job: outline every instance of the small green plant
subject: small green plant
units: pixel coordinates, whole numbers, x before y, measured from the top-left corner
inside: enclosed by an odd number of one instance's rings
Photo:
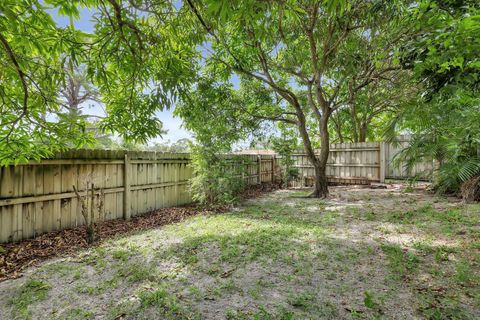
[[[364,294],[364,304],[367,308],[372,309],[374,308],[375,304],[372,293],[368,291],[365,291]]]
[[[155,307],[161,310],[165,314],[176,314],[180,311],[180,307],[177,300],[176,296],[171,294],[166,290],[161,288],[154,290],[143,290],[139,292],[138,297],[140,301],[142,308]]]
[[[314,299],[314,295],[310,293],[306,292],[301,293],[291,294],[288,298],[288,303],[293,306],[298,308],[307,309]]]
[[[293,152],[298,148],[298,142],[296,132],[290,128],[287,127],[283,124],[279,124],[278,126],[281,132],[281,136],[272,138],[273,149],[279,154],[280,158],[280,162],[282,169],[282,182],[284,188],[288,188],[289,182],[294,180],[299,177],[299,172],[298,168],[294,167],[295,161],[292,157]]]
[[[407,272],[411,272],[415,270],[419,262],[419,258],[411,252],[405,251],[398,245],[386,244],[382,244],[381,247],[382,251],[386,254],[389,261],[389,266],[392,271],[394,278],[400,278],[406,276]]]
[[[464,258],[457,263],[456,267],[455,278],[458,282],[462,284],[467,285],[470,283],[474,282],[474,281],[476,277],[475,272],[470,265]]]
[[[41,301],[46,299],[50,290],[51,290],[51,286],[47,282],[40,280],[32,279],[28,279],[19,289],[14,295],[9,302],[13,306],[12,317],[15,318],[29,318],[30,316],[29,309],[28,311],[29,306],[36,302]]]
[[[402,190],[406,193],[410,193],[414,192],[416,184],[417,184],[417,177],[415,177],[407,180],[407,184],[404,190]]]
[[[245,168],[245,159],[240,156],[229,156],[221,154],[219,150],[203,146],[192,146],[191,149],[192,164],[194,175],[190,182],[190,190],[193,200],[204,206],[212,207],[230,205],[236,202],[237,196],[245,187],[245,183],[242,178]]]

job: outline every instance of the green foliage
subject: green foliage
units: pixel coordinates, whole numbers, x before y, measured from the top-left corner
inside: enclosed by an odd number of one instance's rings
[[[51,289],[51,287],[48,283],[41,280],[28,279],[14,294],[9,303],[14,307],[13,312],[14,317],[19,316],[22,318],[30,318],[29,308],[30,305],[36,302],[46,299],[48,293]]]
[[[85,131],[85,122],[80,119],[72,119],[60,113],[61,105],[58,95],[65,78],[65,66],[68,61],[74,61],[81,50],[81,44],[90,41],[88,35],[70,27],[58,28],[51,15],[46,12],[47,8],[44,1],[34,0],[5,0],[0,3],[0,59],[2,63],[0,71],[0,165],[25,161],[29,159],[39,159],[50,155],[54,152],[71,147],[80,147],[91,144],[93,140],[91,135]],[[68,4],[63,1],[56,4],[58,9],[66,12]]]
[[[381,247],[382,251],[386,254],[389,261],[389,266],[392,272],[392,277],[395,279],[401,279],[409,274],[415,270],[419,262],[419,258],[412,253],[408,251],[404,250],[398,245],[386,244],[382,244]]]
[[[200,57],[195,44],[200,40],[191,24],[191,18],[188,11],[177,8],[173,1],[155,2],[153,6],[141,4],[131,6],[119,1],[76,0],[72,1],[54,0],[5,0],[0,3],[0,59],[2,63],[0,74],[0,165],[23,162],[32,159],[44,158],[67,148],[90,147],[95,141],[95,136],[83,117],[73,117],[62,111],[61,91],[69,77],[68,71],[80,66],[85,66],[86,80],[97,92],[107,114],[95,127],[95,132],[116,133],[126,141],[137,141],[143,143],[161,132],[160,122],[155,113],[171,106],[192,79],[196,69],[192,59]],[[89,7],[94,13],[94,34],[88,34],[75,29],[73,21],[81,18],[80,11],[81,7]],[[70,18],[71,26],[59,27],[52,16],[52,11]]]
[[[412,7],[412,24],[416,29],[417,35],[406,42],[402,52],[402,63],[409,68],[413,68],[417,81],[422,83],[423,89],[417,101],[398,114],[392,122],[391,129],[409,130],[413,132],[413,137],[408,147],[400,156],[399,160],[406,161],[408,169],[420,161],[436,160],[438,167],[433,177],[436,190],[441,193],[458,193],[462,183],[480,174],[480,95],[480,67],[479,60],[480,40],[477,33],[480,28],[480,4],[475,1],[420,1],[418,6]],[[388,136],[392,139],[396,132],[390,129]]]
[[[280,163],[282,168],[283,174],[283,183],[285,188],[287,188],[290,181],[291,181],[299,177],[299,172],[298,168],[293,167],[295,161],[292,157],[292,153],[294,153],[298,148],[298,140],[296,136],[297,132],[286,127],[282,124],[279,124],[279,128],[281,132],[281,137],[272,137],[272,144],[273,148],[280,157]]]
[[[223,130],[240,138],[250,131],[255,131],[267,123],[280,122],[297,128],[305,150],[318,169],[316,173],[320,179],[326,179],[320,171],[325,165],[328,155],[315,156],[314,146],[329,144],[328,126],[331,115],[347,103],[349,84],[355,81],[360,88],[383,78],[391,69],[393,48],[386,49],[380,44],[387,44],[391,35],[383,33],[400,20],[403,6],[401,1],[288,1],[284,2],[208,0],[188,3],[197,18],[199,27],[204,31],[205,38],[203,62],[199,67],[198,84],[191,87],[183,102],[181,116],[196,134],[208,133],[214,138],[219,131],[223,138]],[[382,41],[365,50],[365,40],[373,33],[381,35]],[[327,196],[326,180],[313,194],[320,196]],[[231,86],[231,80],[235,77],[241,84],[237,87]],[[372,29],[381,24],[385,25],[385,29]],[[361,49],[364,54],[360,59],[356,54]],[[322,148],[320,153],[326,153],[327,148]]]
[[[229,205],[236,201],[239,193],[244,189],[245,183],[242,177],[244,168],[241,156],[233,156],[222,154],[218,148],[196,145],[191,147],[191,164],[193,168],[194,177],[190,180],[190,190],[193,200],[203,205],[211,207]]]
[[[371,309],[375,307],[375,304],[373,296],[371,292],[369,291],[365,291],[364,294],[364,304],[367,308]]]

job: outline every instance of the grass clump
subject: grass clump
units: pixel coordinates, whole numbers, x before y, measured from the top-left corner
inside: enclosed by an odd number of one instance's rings
[[[180,304],[176,295],[170,292],[164,288],[157,288],[155,289],[149,288],[142,290],[138,293],[138,297],[140,302],[140,308],[144,310],[151,308],[159,315],[155,318],[168,319],[198,319],[198,315],[194,313],[189,312],[183,309]]]
[[[35,303],[46,299],[50,290],[51,290],[51,286],[47,282],[40,280],[33,279],[29,279],[24,283],[14,295],[9,302],[13,307],[12,314],[13,318],[30,319],[29,306]]]
[[[382,244],[381,247],[382,251],[386,254],[389,261],[389,266],[395,279],[399,280],[400,279],[405,277],[409,273],[415,270],[418,265],[420,261],[418,257],[412,253],[408,251],[404,251],[399,245],[393,244]]]

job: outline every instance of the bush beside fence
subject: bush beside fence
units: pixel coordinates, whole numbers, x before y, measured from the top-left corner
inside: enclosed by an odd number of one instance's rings
[[[84,195],[87,183],[93,183],[98,193],[101,189],[105,195],[104,204],[104,219],[108,220],[120,218],[125,219],[161,208],[183,205],[192,202],[188,189],[188,182],[192,175],[189,154],[158,153],[152,152],[133,152],[102,150],[77,150],[58,155],[56,158],[12,166],[0,167],[0,243],[30,238],[46,232],[84,225],[84,219],[81,214],[73,186]],[[274,163],[274,156],[243,155],[245,166],[243,177],[246,184],[250,185],[272,181],[272,170]]]

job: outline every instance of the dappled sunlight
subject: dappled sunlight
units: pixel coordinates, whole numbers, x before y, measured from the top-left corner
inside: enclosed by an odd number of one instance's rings
[[[430,196],[402,195],[403,207],[396,207],[398,199],[379,190],[349,193],[348,188],[341,188],[343,196],[322,200],[297,197],[297,192],[279,191],[263,196],[256,201],[250,200],[228,213],[193,216],[182,222],[109,240],[100,246],[86,251],[75,257],[51,262],[27,272],[25,279],[43,279],[51,288],[47,299],[30,307],[31,313],[52,312],[49,306],[60,304],[67,295],[72,307],[83,310],[88,309],[112,318],[122,315],[142,314],[146,318],[165,317],[169,319],[192,318],[224,319],[228,309],[248,314],[262,307],[271,314],[291,314],[300,319],[320,314],[325,318],[351,318],[355,314],[372,317],[379,313],[390,319],[416,318],[422,301],[448,301],[467,314],[475,314],[472,285],[478,281],[465,249],[466,238],[457,234],[461,228],[475,228],[475,216],[441,202],[434,203]],[[24,278],[0,284],[0,298],[25,282]],[[377,309],[367,307],[364,302],[366,293],[376,303]],[[450,229],[441,228],[445,220],[452,224]],[[442,289],[441,298],[431,294]],[[332,195],[340,191],[332,187]]]

